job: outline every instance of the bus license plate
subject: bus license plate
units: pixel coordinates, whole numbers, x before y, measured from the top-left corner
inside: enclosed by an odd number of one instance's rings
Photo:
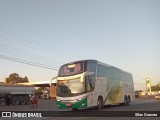
[[[66,106],[69,107],[72,105],[70,103],[66,103]]]

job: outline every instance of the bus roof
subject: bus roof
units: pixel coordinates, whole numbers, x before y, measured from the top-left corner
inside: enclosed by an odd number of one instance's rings
[[[98,63],[99,64],[113,68],[119,70],[123,72],[125,72],[129,74],[132,74],[128,72],[116,67],[105,63],[94,59],[86,59],[84,60],[80,60],[67,63],[61,66],[63,66],[69,64],[74,64],[75,63],[85,61],[83,62],[88,61],[94,61]]]

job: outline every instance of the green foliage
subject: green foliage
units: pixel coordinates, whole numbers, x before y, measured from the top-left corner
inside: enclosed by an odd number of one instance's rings
[[[151,86],[151,90],[154,91],[160,91],[160,86],[156,85],[157,86]]]
[[[37,92],[41,92],[46,88],[44,87],[40,87],[35,91]]]
[[[27,76],[23,77],[25,78],[20,77],[17,73],[12,73],[12,75],[11,73],[7,79],[6,77],[6,83],[9,84],[22,83],[29,82]]]

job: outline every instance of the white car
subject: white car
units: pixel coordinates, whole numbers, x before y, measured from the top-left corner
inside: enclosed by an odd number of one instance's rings
[[[155,96],[155,98],[156,100],[160,100],[160,94],[159,94]]]

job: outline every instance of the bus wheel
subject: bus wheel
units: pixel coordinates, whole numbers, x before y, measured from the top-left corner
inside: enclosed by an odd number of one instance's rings
[[[130,97],[131,96],[128,96],[127,99],[127,105],[130,105],[130,100],[131,102]]]
[[[19,101],[18,97],[13,97],[12,100],[12,105],[19,105]]]
[[[24,97],[20,98],[20,105],[24,105],[26,102]]]
[[[97,109],[99,110],[102,109],[103,105],[103,98],[102,97],[98,97],[97,104],[96,110]]]
[[[31,102],[30,98],[28,97],[24,98],[26,99],[26,105],[29,105]]]
[[[126,95],[124,98],[124,106],[127,106],[128,104],[128,99]]]

